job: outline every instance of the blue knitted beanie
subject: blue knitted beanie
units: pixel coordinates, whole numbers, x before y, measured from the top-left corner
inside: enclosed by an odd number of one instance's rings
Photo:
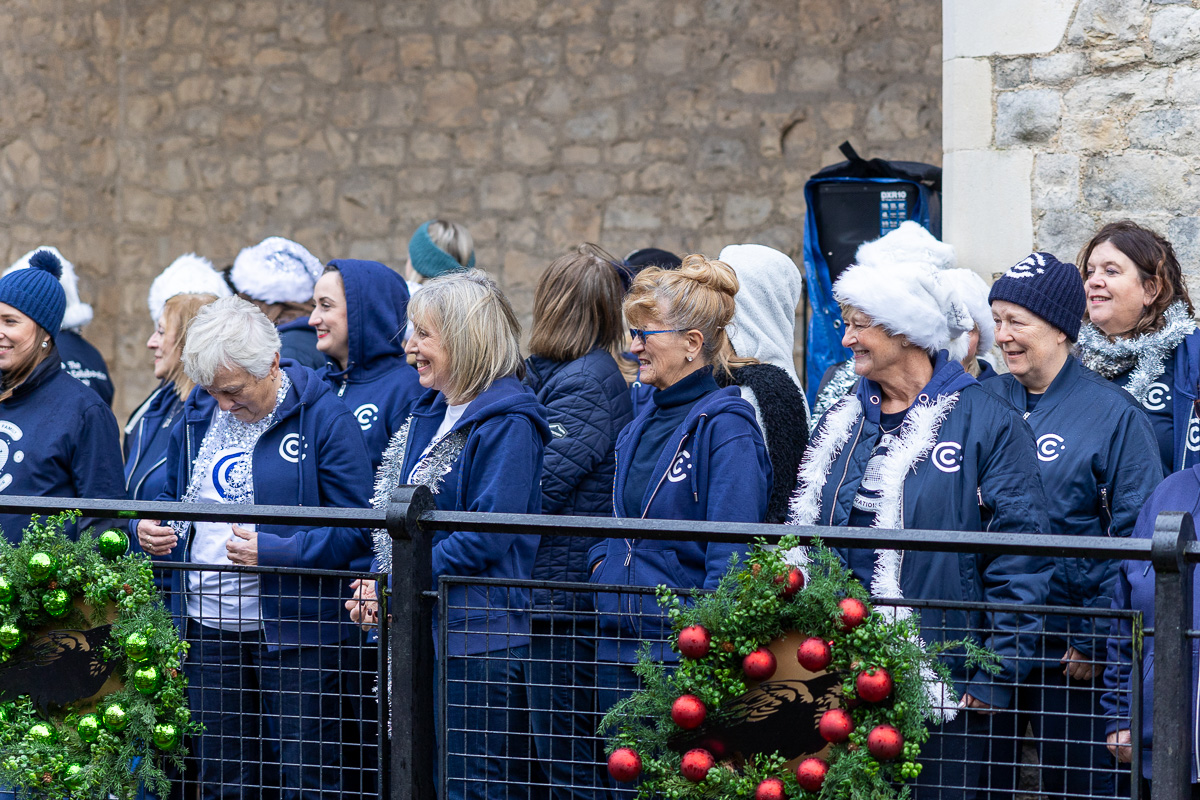
[[[29,268],[15,271],[0,278],[0,302],[11,306],[30,318],[49,334],[52,339],[58,336],[66,306],[65,292],[60,283],[62,268],[60,261],[54,254],[46,250],[39,250],[29,259]]]
[[[421,225],[409,240],[409,256],[416,271],[427,278],[434,278],[447,273],[475,268],[475,255],[472,251],[466,266],[461,265],[454,257],[437,246],[429,236],[428,229],[433,220]]]
[[[1063,263],[1050,253],[1036,251],[1012,267],[992,285],[988,298],[989,303],[998,300],[1012,302],[1027,309],[1066,334],[1072,343],[1077,339],[1086,303],[1085,292],[1079,270],[1075,265]]]

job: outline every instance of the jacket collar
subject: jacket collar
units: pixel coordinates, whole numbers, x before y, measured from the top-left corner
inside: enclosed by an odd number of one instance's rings
[[[43,360],[13,392],[10,398],[9,402],[20,399],[34,391],[34,390],[54,377],[62,370],[62,362],[56,345],[52,344],[49,352]]]
[[[1067,360],[1038,402],[1035,409],[1031,414],[1043,414],[1053,409],[1071,394],[1073,388],[1077,382],[1083,367],[1073,355],[1068,355]],[[1026,390],[1018,380],[1013,379],[1009,388],[1009,403],[1024,415],[1026,407]]]
[[[939,397],[955,393],[968,386],[979,383],[965,371],[960,362],[949,359],[947,350],[941,350],[934,360],[932,378],[922,389],[915,402],[923,405]],[[882,391],[880,385],[870,380],[859,380],[856,395],[862,405],[867,420],[874,425],[878,426],[880,422]]]

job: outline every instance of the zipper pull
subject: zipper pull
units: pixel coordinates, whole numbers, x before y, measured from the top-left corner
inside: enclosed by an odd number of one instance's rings
[[[343,382],[340,387],[338,391],[338,397],[341,398],[344,394],[347,384],[346,382]]]
[[[632,546],[629,540],[626,539],[627,550],[627,554],[624,563],[623,567],[629,567],[631,562],[632,552]]]

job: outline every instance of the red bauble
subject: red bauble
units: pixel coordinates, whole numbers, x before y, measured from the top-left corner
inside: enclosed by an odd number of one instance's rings
[[[865,604],[856,598],[846,598],[839,602],[840,616],[840,628],[842,632],[847,632],[859,626],[865,619],[868,613]]]
[[[691,659],[699,659],[708,654],[711,646],[711,636],[705,627],[698,625],[692,625],[681,630],[678,637],[678,645],[681,655]]]
[[[775,673],[777,666],[776,658],[772,652],[766,648],[759,648],[743,658],[743,670],[746,676],[752,680],[759,681],[767,680]]]
[[[681,761],[681,773],[687,780],[697,783],[704,780],[709,770],[713,768],[716,762],[713,757],[708,751],[701,749],[693,749],[684,754]]]
[[[686,730],[691,730],[697,728],[703,723],[706,716],[706,708],[703,702],[693,695],[685,694],[676,699],[672,705],[671,712],[671,718],[678,726]]]
[[[819,722],[819,732],[826,741],[833,743],[840,743],[848,738],[854,727],[854,723],[850,713],[843,709],[838,708],[825,711]]]
[[[803,641],[797,651],[797,659],[800,665],[812,672],[820,672],[828,667],[832,659],[832,649],[826,641],[819,637],[810,637]]]
[[[883,724],[874,728],[868,735],[867,742],[868,750],[872,756],[879,760],[884,761],[894,759],[902,752],[904,741],[899,731],[890,725]]]
[[[874,703],[880,702],[889,696],[893,687],[893,683],[889,673],[883,668],[860,672],[856,679],[856,690],[859,697],[863,700]]]
[[[827,762],[818,758],[808,758],[801,762],[796,770],[796,777],[802,789],[811,792],[818,792],[821,788],[829,768]]]
[[[785,575],[777,576],[774,581],[777,584],[784,584],[780,594],[786,598],[792,597],[804,586],[805,582],[803,573],[797,568],[793,568]]]
[[[609,773],[614,779],[620,782],[629,782],[634,780],[640,775],[642,766],[639,754],[631,748],[624,747],[616,749],[609,757],[607,766]]]
[[[779,779],[775,778],[771,778],[762,781],[756,788],[754,796],[754,800],[784,800],[786,796],[783,782]]]

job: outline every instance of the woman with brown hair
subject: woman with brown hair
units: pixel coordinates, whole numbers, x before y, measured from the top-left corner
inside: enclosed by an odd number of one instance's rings
[[[1079,253],[1078,262],[1086,289],[1085,324],[1081,329],[1077,346],[1082,364],[1127,390],[1146,409],[1154,428],[1166,475],[1200,462],[1200,423],[1194,407],[1200,375],[1200,336],[1193,318],[1194,310],[1172,245],[1162,236],[1127,219],[1103,226]]]
[[[543,513],[579,516],[611,515],[616,436],[633,418],[631,396],[612,353],[619,352],[624,336],[621,307],[623,288],[612,257],[593,244],[583,244],[554,261],[540,279],[534,295],[534,317],[525,382],[544,406],[553,437],[546,449],[541,484]],[[592,797],[598,782],[594,744],[595,629],[592,596],[588,593],[534,590],[531,650],[531,721],[538,760],[549,783],[564,797]],[[587,553],[600,539],[542,535],[533,567],[534,580],[587,581]]]

